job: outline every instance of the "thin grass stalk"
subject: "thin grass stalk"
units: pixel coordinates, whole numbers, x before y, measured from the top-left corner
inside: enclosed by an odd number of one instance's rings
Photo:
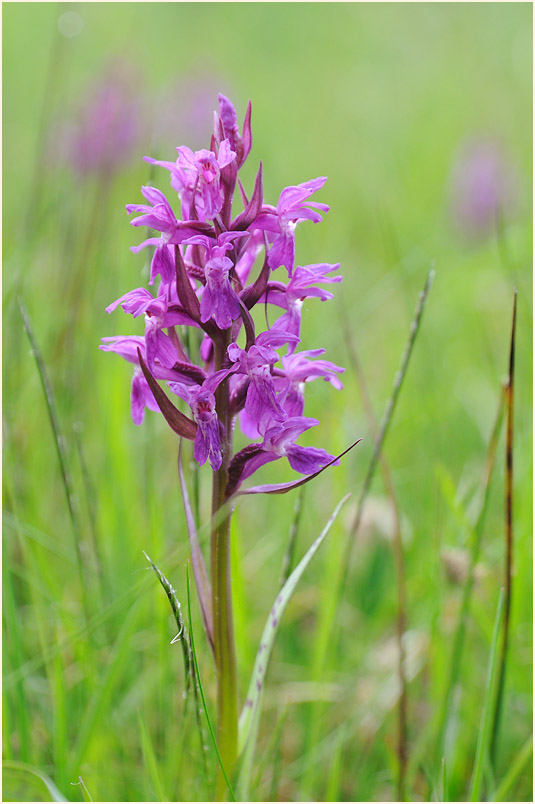
[[[344,556],[342,581],[340,590],[342,594],[347,580],[348,570],[350,563],[355,536],[360,525],[365,500],[367,496],[393,415],[419,329],[423,312],[431,285],[435,274],[434,269],[429,269],[424,287],[420,294],[414,317],[411,324],[409,335],[402,357],[400,368],[395,376],[393,390],[388,402],[374,445],[374,449],[357,504],[357,509],[355,518],[349,532]]]
[[[300,487],[294,507],[294,514],[290,529],[287,547],[284,555],[279,582],[279,588],[282,588],[289,577],[292,570],[295,548],[303,507],[305,492],[305,485]]]
[[[408,702],[405,663],[406,658],[403,637],[406,630],[407,612],[405,571],[401,527],[401,518],[390,467],[385,455],[381,453],[379,461],[384,484],[391,503],[394,519],[394,554],[396,571],[397,603],[396,629],[398,653],[398,663],[397,668],[400,691],[398,707],[398,727],[397,746],[398,760],[397,797],[402,803],[405,799],[405,781],[408,758],[408,745],[407,710]],[[350,359],[359,387],[369,428],[374,438],[377,438],[378,425],[374,412],[365,376],[357,354],[351,331],[344,316],[342,320]]]
[[[50,422],[54,439],[73,534],[75,553],[82,594],[82,603],[86,624],[90,621],[90,610],[83,567],[83,561],[80,548],[81,540],[81,530],[79,525],[71,480],[68,468],[68,462],[65,447],[65,437],[61,431],[56,411],[56,404],[51,384],[45,366],[44,361],[35,337],[29,316],[20,297],[18,302],[25,330],[31,345],[39,376],[44,393]]]
[[[103,602],[105,594],[102,571],[103,563],[99,544],[99,540],[97,528],[97,497],[89,473],[79,427],[75,426],[73,429],[75,442],[78,454],[87,504],[90,532],[97,576],[100,589],[100,597]]]
[[[43,177],[43,166],[46,162],[46,138],[49,122],[56,107],[54,95],[57,95],[57,85],[59,77],[63,76],[63,64],[65,48],[65,40],[60,31],[59,27],[56,23],[53,27],[53,40],[50,47],[46,76],[38,125],[34,156],[34,163],[30,175],[32,179],[27,200],[26,213],[22,220],[23,224],[21,234],[34,231],[36,222],[40,209],[44,186]],[[57,3],[58,16],[61,10],[62,3]]]
[[[453,692],[458,681],[465,640],[466,624],[474,582],[475,569],[479,554],[490,494],[490,487],[502,423],[505,397],[504,388],[502,387],[495,419],[489,443],[485,462],[483,486],[484,490],[482,504],[473,531],[473,542],[467,579],[463,591],[463,597],[453,640],[450,669],[445,695],[440,712],[436,748],[436,758],[443,756],[444,750],[444,740],[448,718],[451,707]]]
[[[506,463],[505,486],[505,536],[506,546],[505,577],[504,584],[505,592],[503,626],[503,635],[500,649],[499,668],[498,695],[493,720],[490,755],[493,765],[496,758],[496,754],[504,692],[507,654],[509,641],[511,603],[512,593],[513,553],[514,542],[513,523],[513,453],[514,431],[514,384],[517,304],[517,288],[514,289],[508,376],[505,391],[506,413]]]
[[[184,722],[189,698],[189,691],[193,692],[195,707],[195,714],[200,741],[204,767],[205,776],[208,776],[206,756],[206,747],[202,725],[201,712],[201,706],[199,698],[199,692],[195,674],[190,636],[183,619],[181,607],[173,587],[166,577],[145,552],[143,553],[156,574],[168,598],[178,630],[177,635],[172,639],[171,645],[180,640],[183,657],[185,681],[185,691],[186,695],[184,705],[183,720]]]
[[[504,590],[503,586],[500,590],[491,644],[482,713],[472,777],[470,786],[469,797],[470,802],[477,802],[482,800],[483,781],[486,765],[488,765],[493,713],[497,699],[497,683],[496,675],[499,637],[504,613]]]

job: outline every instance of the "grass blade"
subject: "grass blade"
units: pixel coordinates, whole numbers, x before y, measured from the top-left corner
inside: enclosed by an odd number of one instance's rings
[[[449,802],[449,796],[447,780],[446,760],[443,756],[442,761],[442,802]]]
[[[497,692],[498,645],[503,614],[504,590],[502,586],[499,596],[491,644],[482,714],[472,778],[470,787],[469,800],[473,802],[482,801],[481,796],[485,767],[490,758],[489,754],[493,719]]]
[[[262,698],[267,669],[271,652],[282,616],[299,580],[331,528],[341,508],[351,495],[346,495],[337,505],[324,529],[311,546],[282,588],[268,616],[260,642],[246,699],[239,723],[239,752],[241,756],[241,764],[238,783],[240,796],[244,800],[248,800],[250,774],[260,719]]]
[[[109,660],[97,687],[95,694],[89,703],[78,732],[72,755],[67,767],[66,776],[77,777],[79,768],[94,733],[95,728],[109,701],[112,693],[118,682],[118,677],[130,654],[129,645],[133,630],[137,623],[139,613],[143,601],[143,597],[138,597],[132,603],[118,635]]]
[[[374,444],[374,449],[358,501],[356,515],[348,536],[345,553],[343,580],[341,586],[341,593],[345,585],[355,537],[359,527],[363,511],[364,503],[367,496],[393,415],[419,329],[423,312],[435,273],[431,268],[428,273],[424,287],[420,295],[401,361],[400,370],[395,374],[393,389],[383,416],[379,431]]]
[[[291,526],[289,536],[287,547],[284,556],[281,571],[281,576],[279,582],[279,587],[282,587],[287,580],[291,572],[293,563],[295,548],[304,501],[305,492],[305,488],[303,485],[297,497],[294,509],[294,515]]]
[[[72,527],[78,572],[81,585],[84,610],[87,623],[89,619],[89,605],[87,597],[87,591],[83,569],[83,561],[80,548],[81,540],[81,533],[76,510],[74,494],[68,468],[67,454],[65,448],[66,439],[60,428],[59,421],[56,412],[56,403],[52,388],[39,347],[35,337],[29,316],[19,296],[18,302],[25,330],[31,345],[32,351],[45,397],[50,422],[53,434],[68,509]]]
[[[142,749],[144,760],[153,789],[156,794],[158,801],[163,802],[170,801],[165,791],[158,769],[158,765],[154,749],[140,712],[138,711],[137,716],[141,739]]]
[[[516,331],[517,294],[516,288],[514,294],[511,333],[508,376],[505,393],[506,403],[506,453],[505,498],[506,520],[505,526],[506,548],[505,575],[505,600],[502,643],[500,650],[498,696],[492,729],[491,750],[491,759],[494,760],[496,752],[504,693],[507,654],[509,639],[510,618],[512,591],[513,552],[513,472],[514,384]]]
[[[398,727],[397,746],[398,762],[397,797],[399,801],[405,801],[405,781],[408,758],[408,744],[407,711],[408,699],[405,669],[405,651],[403,638],[407,625],[407,612],[405,570],[401,526],[401,518],[391,470],[385,455],[381,452],[379,459],[383,482],[391,503],[394,521],[394,555],[396,571],[397,605],[396,628],[398,655],[397,671],[400,688],[398,708]],[[343,322],[350,360],[358,383],[370,431],[376,440],[378,428],[365,376],[356,351],[353,334],[344,315]]]
[[[180,641],[182,646],[186,687],[185,711],[188,699],[187,695],[191,686],[195,701],[195,712],[203,759],[205,766],[205,772],[207,776],[206,755],[206,748],[202,726],[201,709],[194,668],[191,641],[183,619],[181,608],[174,589],[166,577],[152,561],[148,555],[144,552],[145,557],[156,574],[168,598],[179,631],[170,644]]]
[[[236,801],[235,795],[231,784],[229,780],[222,762],[217,743],[208,712],[200,675],[197,660],[193,632],[191,612],[191,600],[189,582],[189,573],[187,569],[187,592],[188,614],[189,628],[193,662],[198,685],[204,711],[211,739],[218,761],[220,768],[231,797],[232,801]]]
[[[438,732],[436,746],[436,757],[443,756],[444,742],[453,693],[458,681],[465,641],[466,625],[474,582],[475,569],[479,556],[480,547],[490,496],[490,487],[503,416],[504,394],[502,389],[495,419],[487,451],[484,473],[483,492],[483,498],[478,517],[472,531],[472,544],[468,577],[463,590],[463,597],[453,640],[448,681],[443,701],[440,710]],[[468,519],[463,514],[463,522]]]
[[[71,785],[74,786],[78,785],[81,787],[85,803],[86,802],[93,802],[93,799],[82,777],[83,776],[79,776],[79,782],[71,782]]]
[[[512,763],[508,772],[491,798],[491,800],[496,802],[509,801],[508,795],[520,775],[533,756],[533,735],[530,736]]]

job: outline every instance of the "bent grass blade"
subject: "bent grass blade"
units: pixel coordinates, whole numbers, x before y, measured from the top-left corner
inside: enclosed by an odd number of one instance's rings
[[[238,790],[241,800],[248,800],[250,776],[260,717],[265,678],[271,652],[282,616],[299,580],[330,530],[340,510],[351,495],[347,494],[337,505],[323,530],[284,584],[268,616],[260,642],[244,707],[239,720],[239,729],[238,748],[241,759],[238,783]]]
[[[69,801],[61,793],[49,776],[37,768],[29,764],[13,760],[5,760],[2,764],[3,769],[6,770],[20,771],[29,773],[38,778],[46,787],[53,801],[58,802],[64,802]]]

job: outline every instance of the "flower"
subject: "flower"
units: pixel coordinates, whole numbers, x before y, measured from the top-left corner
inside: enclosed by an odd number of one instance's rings
[[[266,230],[270,233],[273,240],[273,245],[268,254],[268,260],[270,268],[275,269],[282,265],[286,267],[290,278],[294,269],[295,246],[295,229],[298,222],[302,220],[311,220],[315,223],[322,221],[321,214],[310,207],[326,212],[330,209],[323,203],[306,201],[312,194],[323,187],[326,181],[326,177],[321,177],[295,186],[286,187],[282,192],[276,208],[265,206],[258,217],[249,228]]]
[[[316,297],[323,301],[333,298],[333,293],[313,286],[319,283],[333,283],[342,281],[342,276],[329,277],[325,275],[339,269],[340,264],[319,263],[305,266],[298,266],[287,285],[280,282],[269,282],[265,298],[268,302],[281,307],[288,311],[275,322],[276,327],[287,331],[299,337],[301,320],[301,310],[304,299],[310,297]],[[291,343],[288,350],[292,351]]]
[[[210,150],[202,149],[194,152],[186,146],[179,146],[176,163],[157,160],[150,157],[145,157],[146,161],[156,165],[162,166],[171,171],[171,186],[178,192],[182,207],[182,214],[187,218],[194,218],[198,215],[208,220],[212,220],[222,209],[224,198],[224,192],[221,181],[221,171],[235,160],[236,154],[230,147],[228,140],[223,140],[219,146],[219,150],[217,154]]]
[[[202,466],[208,458],[213,471],[217,471],[222,463],[220,431],[222,427],[217,415],[215,397],[213,391],[215,389],[212,377],[200,386],[187,386],[180,383],[169,383],[169,387],[172,391],[189,404],[192,411],[194,420],[198,426],[194,444],[194,459]]]
[[[325,353],[325,349],[316,349],[291,354],[281,357],[282,371],[277,371],[274,380],[275,387],[280,395],[281,403],[288,416],[302,416],[304,409],[304,396],[305,384],[319,378],[323,379],[337,389],[343,388],[343,384],[336,375],[344,372],[345,369],[327,360],[314,360],[310,359]]]
[[[287,457],[291,467],[302,474],[313,474],[333,460],[334,456],[328,454],[325,450],[312,447],[305,447],[295,444],[295,440],[305,431],[320,423],[317,419],[296,416],[274,424],[266,430],[262,443],[249,449],[245,448],[243,455],[238,453],[228,470],[235,476],[238,472],[239,483],[248,478],[262,466],[281,457]]]

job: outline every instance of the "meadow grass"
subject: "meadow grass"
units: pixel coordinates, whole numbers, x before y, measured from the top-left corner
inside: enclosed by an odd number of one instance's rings
[[[353,493],[297,588],[281,622],[267,677],[250,793],[253,800],[396,801],[401,789],[407,800],[532,800],[532,151],[531,6],[524,4],[26,4],[3,4],[4,112],[3,274],[4,392],[3,712],[4,800],[203,801],[213,798],[218,761],[206,721],[200,721],[177,633],[173,610],[143,550],[171,583],[194,639],[195,661],[211,724],[215,723],[215,682],[212,659],[194,594],[188,619],[188,535],[177,474],[177,439],[154,413],[137,429],[129,412],[130,367],[97,349],[101,336],[141,331],[103,308],[128,288],[147,283],[146,256],[128,252],[139,239],[128,223],[123,204],[137,201],[150,176],[144,153],[171,160],[176,144],[206,147],[182,112],[188,86],[214,109],[218,90],[229,94],[241,113],[252,98],[254,138],[248,180],[261,157],[266,172],[265,198],[274,201],[284,185],[327,174],[323,199],[332,207],[321,226],[302,224],[297,262],[340,261],[344,280],[330,306],[307,300],[302,331],[303,348],[325,345],[328,359],[347,367],[342,392],[314,382],[305,413],[321,420],[313,441],[335,455],[362,436],[340,465],[322,473],[300,495],[240,497],[231,531],[240,700],[243,704],[268,610],[288,575],[314,542],[342,495]],[[112,55],[139,71],[138,94],[152,99],[169,87],[178,135],[145,136],[132,159],[111,175],[76,176],[49,133],[58,120],[70,117],[92,81]],[[449,176],[458,147],[472,135],[499,140],[514,172],[516,202],[502,223],[475,241],[464,240],[449,216]],[[514,414],[514,551],[507,662],[496,738],[492,738],[500,655],[498,602],[505,575],[506,434],[498,410],[508,367],[513,288],[518,290]],[[362,378],[377,422],[387,408],[416,305],[431,263],[436,275],[382,451],[390,473],[390,492],[379,466],[370,483],[356,533],[352,532],[377,433],[362,400]],[[206,468],[196,473],[188,444],[182,458],[201,546],[205,553],[210,487]],[[399,525],[405,591],[404,664],[399,666],[399,567],[394,550]],[[67,11],[78,14],[84,27],[73,39],[59,33],[58,18]],[[289,481],[294,473],[279,462],[265,467],[260,483]],[[400,676],[406,693],[403,782],[400,789]],[[153,107],[144,112],[148,133],[164,112]],[[149,178],[164,190],[168,177],[153,172]],[[360,363],[360,379],[352,361],[352,345]],[[392,488],[400,518],[392,516]]]

